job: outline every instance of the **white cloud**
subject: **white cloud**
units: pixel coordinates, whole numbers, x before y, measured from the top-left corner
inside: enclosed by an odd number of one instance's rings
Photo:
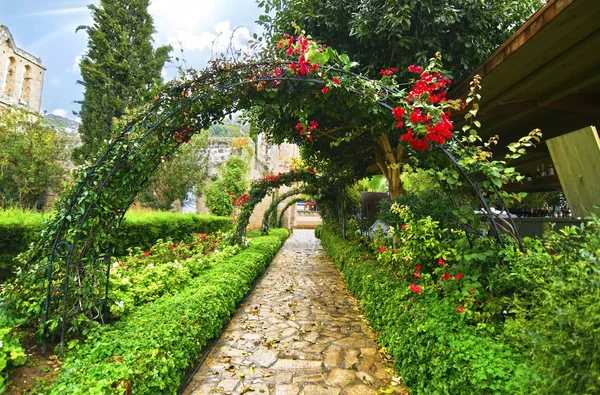
[[[230,21],[226,20],[215,24],[213,32],[201,32],[197,34],[190,31],[182,30],[178,30],[168,37],[168,42],[175,47],[180,47],[185,50],[201,52],[208,49],[213,52],[220,53],[226,51],[230,45],[237,50],[249,51],[248,41],[251,37],[248,28],[242,27],[231,29],[231,25]]]
[[[60,108],[56,108],[50,113],[57,116],[64,117],[66,118],[68,114],[67,110]]]
[[[153,0],[148,9],[154,19],[156,30],[160,32],[168,32],[169,28],[176,28],[180,30],[192,30],[200,25],[205,25],[208,20],[220,1],[218,0]]]
[[[72,14],[89,12],[88,8],[86,7],[73,7],[71,8],[65,8],[35,12],[27,15],[38,16],[44,16],[59,15]]]

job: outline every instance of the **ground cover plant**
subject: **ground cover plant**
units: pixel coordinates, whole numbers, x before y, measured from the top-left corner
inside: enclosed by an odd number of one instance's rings
[[[72,341],[60,374],[50,390],[52,394],[75,393],[124,393],[129,392],[143,394],[174,393],[186,371],[197,357],[208,340],[218,335],[224,323],[234,312],[238,304],[273,257],[289,234],[288,230],[272,230],[270,235],[251,239],[249,247],[234,256],[211,263],[176,293],[162,295],[155,300],[130,310],[114,324],[92,328],[87,332],[85,341]],[[186,271],[183,265],[179,270]]]

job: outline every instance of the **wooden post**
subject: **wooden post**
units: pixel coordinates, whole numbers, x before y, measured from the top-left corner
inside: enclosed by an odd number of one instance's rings
[[[592,212],[593,206],[600,206],[600,139],[594,125],[547,140],[547,145],[564,193],[573,216],[580,217],[588,216]]]

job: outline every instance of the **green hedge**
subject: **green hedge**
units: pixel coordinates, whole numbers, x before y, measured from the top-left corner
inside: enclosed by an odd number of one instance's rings
[[[188,368],[197,359],[208,340],[218,335],[223,325],[230,317],[255,280],[264,270],[289,234],[288,230],[271,230],[270,235],[253,239],[247,249],[223,263],[209,269],[193,280],[184,290],[173,296],[164,296],[133,311],[120,321],[97,329],[89,336],[86,342],[73,347],[68,353],[60,373],[51,390],[51,394],[78,393],[91,393],[98,394],[127,392],[141,394],[175,393]]]
[[[350,289],[361,300],[370,323],[381,335],[379,341],[393,357],[398,372],[414,394],[509,394],[532,393],[531,387],[536,379],[531,367],[519,353],[509,346],[493,339],[492,335],[472,328],[458,317],[449,303],[435,294],[421,293],[418,298],[413,298],[407,281],[398,279],[390,268],[372,259],[370,253],[355,243],[349,242],[324,227],[321,232],[321,238],[326,251],[341,271]]]
[[[165,212],[157,213],[128,213],[121,226],[119,242],[115,252],[117,256],[125,255],[128,248],[137,247],[148,248],[159,239],[171,238],[180,241],[189,241],[192,232],[203,233],[213,233],[217,231],[226,231],[232,229],[232,222],[230,217],[204,216],[189,214],[177,214]],[[37,240],[44,225],[43,222],[50,214],[37,213],[11,209],[0,211],[0,280],[4,279],[9,276],[14,265],[13,259],[20,253],[26,251],[31,243]]]

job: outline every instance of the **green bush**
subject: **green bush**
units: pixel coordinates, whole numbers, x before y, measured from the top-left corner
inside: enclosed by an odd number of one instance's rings
[[[372,325],[381,335],[379,341],[393,357],[398,372],[403,378],[413,393],[464,394],[503,393],[508,394],[529,393],[536,378],[533,370],[519,353],[509,346],[495,340],[491,335],[470,326],[460,318],[460,313],[454,310],[456,306],[452,298],[441,298],[434,287],[424,287],[422,292],[416,294],[410,290],[411,279],[396,275],[394,268],[375,260],[370,251],[335,234],[325,227],[321,233],[321,239],[326,250],[343,274],[348,286],[363,303],[367,317]]]
[[[126,255],[128,248],[138,247],[146,249],[153,245],[158,239],[165,239],[169,237],[175,240],[190,241],[193,232],[204,233],[212,233],[229,230],[232,226],[231,219],[226,217],[206,216],[187,214],[177,214],[165,212],[153,213],[128,213],[121,225],[119,243],[114,251],[116,256]],[[51,214],[38,213],[13,209],[0,211],[0,280],[7,278],[10,274],[15,264],[13,260],[18,254],[27,250],[30,244],[36,240],[44,226],[43,220]]]
[[[154,302],[141,306],[114,324],[100,327],[92,331],[84,343],[71,343],[59,376],[51,389],[51,394],[78,393],[123,393],[128,392],[140,394],[174,393],[190,365],[195,361],[208,340],[218,335],[224,323],[232,314],[255,280],[275,254],[289,234],[287,230],[271,230],[270,235],[253,239],[248,248],[230,259],[204,271],[183,290],[175,295],[163,296]]]
[[[0,323],[0,393],[4,393],[6,391],[8,382],[8,376],[13,368],[22,365],[26,362],[26,355],[17,338],[13,334],[13,325],[3,320]]]
[[[511,259],[513,263],[510,271],[503,272],[499,279],[513,284],[519,290],[505,300],[510,307],[509,311],[514,317],[506,322],[503,334],[507,342],[520,346],[522,352],[534,362],[544,380],[544,393],[596,394],[600,392],[600,219],[594,215],[588,224],[563,228],[558,232],[546,232],[543,246],[539,240],[536,248],[528,248],[525,254],[521,254],[519,259]]]

